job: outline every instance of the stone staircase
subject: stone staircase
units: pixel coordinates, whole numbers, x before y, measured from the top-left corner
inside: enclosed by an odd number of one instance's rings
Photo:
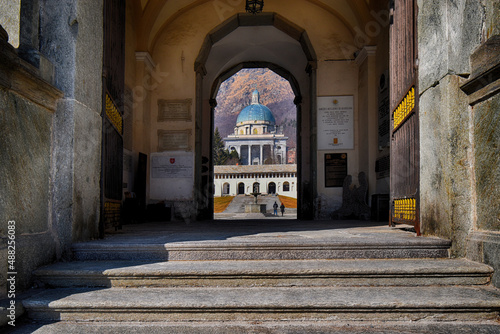
[[[152,235],[150,239],[142,237],[143,243],[117,238],[112,242],[103,241],[75,244],[73,248],[75,261],[55,264],[38,269],[35,274],[45,289],[22,303],[33,323],[26,326],[36,333],[331,333],[499,333],[500,291],[489,285],[492,269],[487,266],[462,259],[448,259],[449,241],[432,238],[418,238],[403,232],[388,237],[378,231],[358,232],[337,232],[331,235],[319,229],[316,234],[309,232],[286,233],[273,231],[243,237],[209,238],[195,241],[170,239],[168,243]]]

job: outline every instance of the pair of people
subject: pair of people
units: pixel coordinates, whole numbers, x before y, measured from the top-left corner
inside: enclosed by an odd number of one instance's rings
[[[275,202],[273,206],[274,211],[274,215],[278,215],[277,208],[278,210],[278,205],[276,201]],[[283,203],[282,202],[280,207],[279,205],[282,215],[282,216],[284,215],[285,207]]]

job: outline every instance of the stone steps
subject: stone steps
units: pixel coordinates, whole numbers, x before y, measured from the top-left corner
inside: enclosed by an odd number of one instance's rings
[[[276,240],[279,236],[267,241],[257,240],[253,242],[212,241],[156,243],[149,243],[139,244],[94,242],[74,244],[72,248],[75,260],[82,261],[125,260],[168,261],[230,260],[285,260],[308,259],[381,259],[406,258],[449,258],[450,241],[440,239],[411,238],[389,243],[384,240],[361,238],[353,240],[345,240],[341,238],[337,240],[316,240],[312,241],[304,240]]]
[[[318,320],[339,321],[419,321],[423,320],[442,321],[464,320],[468,321],[491,320],[497,319],[500,308],[500,291],[489,287],[473,287],[442,286],[438,287],[289,287],[219,288],[215,287],[191,288],[114,288],[102,289],[62,288],[44,291],[33,298],[23,302],[31,319],[49,321],[99,321],[103,322],[138,321],[144,322],[167,321],[306,321]]]
[[[178,261],[146,263],[127,261],[101,261],[93,262],[81,261],[56,264],[40,268],[34,273],[40,282],[52,287],[191,287],[213,287],[326,286],[418,286],[441,285],[485,285],[489,283],[492,272],[491,268],[485,265],[461,259],[391,259],[387,260],[373,259],[353,259],[349,260],[272,260],[260,261],[256,260],[236,261]]]
[[[75,261],[42,267],[35,272],[37,279],[46,289],[22,302],[28,315],[35,322],[59,322],[41,327],[35,333],[164,333],[347,333],[476,333],[479,327],[486,333],[499,333],[500,291],[490,285],[492,269],[485,265],[465,260],[448,258],[450,241],[434,238],[418,238],[413,234],[378,226],[330,226],[321,223],[306,227],[284,223],[263,224],[248,222],[244,227],[231,223],[218,223],[217,228],[162,226],[147,232],[142,231],[113,235],[104,240],[75,244],[73,248]]]
[[[311,334],[399,334],[403,333],[420,334],[496,334],[500,332],[500,326],[496,321],[466,322],[455,321],[451,322],[442,321],[438,322],[427,321],[411,322],[404,321],[380,322],[358,322],[320,321],[268,321],[264,322],[260,321],[242,322],[233,321],[221,323],[217,322],[152,322],[148,323],[140,322],[80,322],[64,321],[48,324],[28,324],[10,333],[13,334],[114,334],[119,333],[148,334],[173,333],[206,334],[264,333],[269,334],[281,334],[285,333],[294,334],[304,333]]]

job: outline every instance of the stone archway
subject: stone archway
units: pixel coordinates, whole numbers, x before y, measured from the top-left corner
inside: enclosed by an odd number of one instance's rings
[[[257,15],[237,14],[214,29],[207,35],[195,62],[196,80],[196,97],[195,176],[197,219],[213,219],[213,192],[209,190],[213,187],[213,166],[210,158],[212,150],[211,145],[213,133],[213,110],[216,105],[215,95],[222,78],[232,71],[237,71],[238,66],[255,67],[263,67],[259,64],[266,63],[268,68],[283,72],[279,74],[290,81],[296,97],[298,132],[302,135],[297,138],[298,183],[297,188],[298,196],[298,219],[314,219],[313,204],[317,194],[314,167],[316,163],[316,140],[313,134],[316,126],[315,113],[311,111],[316,110],[316,56],[305,30],[292,23],[275,13],[264,13]]]

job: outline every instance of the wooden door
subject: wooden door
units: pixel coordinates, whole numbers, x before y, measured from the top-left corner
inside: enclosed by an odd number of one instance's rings
[[[103,77],[102,148],[101,195],[101,236],[107,228],[121,228],[121,214],[123,178],[123,107],[124,85],[124,55],[125,25],[125,6],[122,0],[104,0],[104,19],[103,72]]]
[[[393,0],[391,4],[390,49],[390,97],[391,119],[391,172],[390,176],[391,188],[391,207],[390,224],[410,224],[414,227],[418,235],[420,235],[419,192],[419,170],[420,166],[419,151],[419,127],[417,69],[417,0]]]

